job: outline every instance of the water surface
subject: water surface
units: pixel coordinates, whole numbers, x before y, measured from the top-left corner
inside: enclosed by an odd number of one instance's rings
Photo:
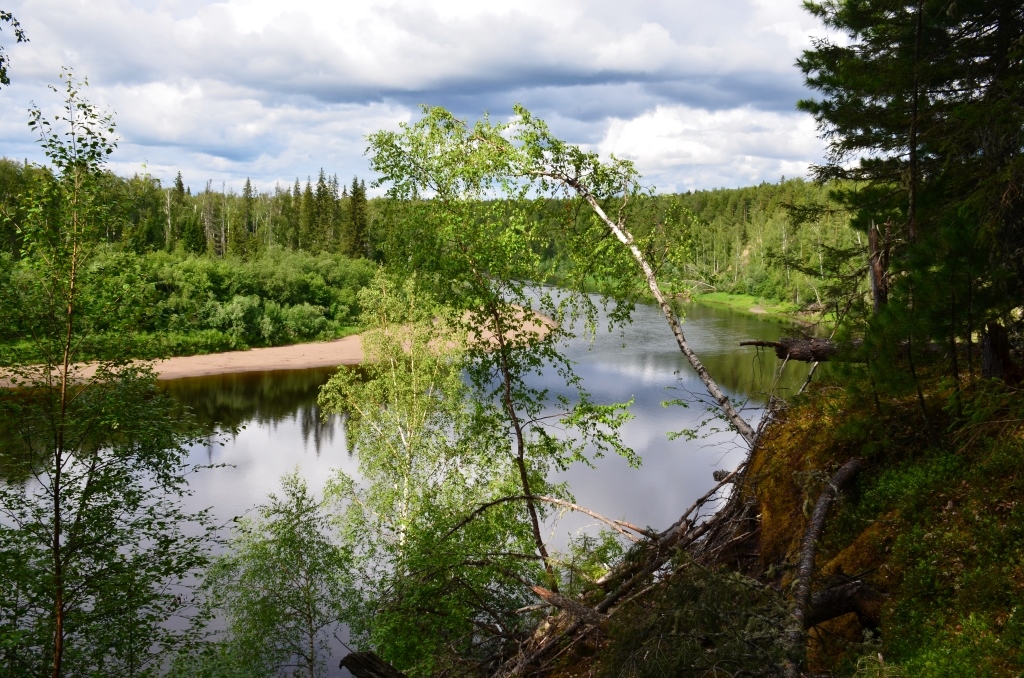
[[[579,465],[558,476],[569,482],[578,502],[602,514],[652,526],[666,526],[677,518],[679,512],[710,487],[714,469],[735,467],[744,454],[734,435],[722,433],[692,440],[669,440],[666,433],[694,427],[710,416],[699,399],[708,400],[706,391],[679,350],[659,310],[649,306],[638,306],[632,324],[621,330],[599,333],[593,342],[576,338],[564,348],[596,402],[632,402],[632,420],[621,430],[625,443],[644,459],[640,469],[631,469],[622,458],[600,459],[595,470]],[[230,465],[200,473],[192,482],[194,508],[210,506],[223,521],[246,512],[278,487],[281,474],[297,469],[317,491],[336,467],[354,474],[357,464],[349,450],[343,425],[337,416],[323,421],[316,403],[317,391],[335,370],[319,368],[190,378],[162,382],[172,397],[189,406],[204,423],[224,429],[238,427],[237,433],[193,449],[191,461]],[[758,420],[769,388],[783,397],[800,387],[808,366],[791,363],[780,380],[777,376],[779,362],[772,353],[737,346],[744,339],[772,340],[793,329],[788,324],[718,307],[690,304],[683,328],[691,344],[717,382],[732,396],[742,400],[747,418]],[[556,393],[566,389],[553,371],[533,376],[533,384]],[[564,542],[565,535],[585,523],[575,519],[557,527],[555,542]],[[677,398],[695,400],[688,408],[662,405],[664,401]]]
[[[644,459],[641,467],[635,470],[619,457],[598,460],[594,469],[577,464],[556,478],[569,483],[577,502],[606,516],[663,529],[676,520],[684,509],[713,485],[712,471],[736,468],[745,451],[734,434],[724,432],[692,440],[668,440],[667,432],[693,427],[710,416],[699,399],[708,400],[707,392],[679,350],[663,317],[655,307],[638,306],[631,325],[619,331],[600,333],[593,342],[572,339],[564,349],[596,403],[633,401],[632,418],[622,429],[623,441]],[[297,469],[317,492],[337,468],[356,476],[357,461],[349,451],[342,421],[336,415],[323,422],[316,400],[319,389],[335,370],[318,369],[209,376],[161,382],[174,399],[189,406],[208,427],[237,432],[213,437],[209,444],[193,447],[190,462],[228,465],[199,472],[191,482],[190,508],[211,508],[222,523],[248,511],[278,489],[281,475]],[[759,419],[769,389],[783,397],[799,388],[807,373],[806,364],[789,365],[780,380],[775,354],[737,346],[744,339],[773,340],[794,330],[791,325],[718,307],[691,304],[686,310],[685,334],[694,349],[712,375],[727,392],[744,403],[743,412],[752,422]],[[564,547],[571,533],[596,529],[592,519],[573,514],[546,526],[554,548]],[[565,393],[565,386],[552,371],[532,377],[534,386]],[[348,676],[336,666],[344,651],[332,644],[329,676]],[[664,401],[677,398],[698,400],[688,407],[662,406]]]

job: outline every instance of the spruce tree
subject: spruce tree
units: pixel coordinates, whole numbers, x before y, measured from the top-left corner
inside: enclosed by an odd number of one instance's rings
[[[249,178],[247,177],[243,190],[242,197],[243,201],[242,210],[244,228],[247,235],[251,235],[255,233],[255,195]]]
[[[350,213],[351,235],[352,239],[349,249],[350,256],[357,257],[369,257],[368,222],[365,182],[359,181],[355,176],[352,181],[349,205]]]
[[[297,177],[292,188],[291,201],[291,209],[288,219],[288,243],[290,248],[294,250],[299,249],[300,233],[302,194],[299,180]]]
[[[1000,327],[1016,322],[1012,311],[1024,294],[1024,197],[1017,188],[1024,179],[1024,9],[1019,2],[988,0],[953,4],[931,0],[913,2],[812,2],[806,7],[832,29],[847,35],[843,43],[820,38],[798,61],[808,85],[822,96],[800,102],[800,108],[813,114],[830,149],[829,163],[815,169],[818,179],[853,179],[856,183],[838,193],[854,215],[854,225],[868,233],[873,263],[885,262],[871,281],[885,293],[876,296],[876,312],[866,311],[864,352],[880,367],[888,362],[892,369],[877,370],[877,377],[907,376],[925,409],[919,378],[920,363],[944,355],[944,371],[959,383],[965,357],[970,371],[977,360],[972,338],[989,324]],[[945,352],[923,351],[926,346],[945,346]]]
[[[307,251],[314,251],[315,209],[315,204],[312,186],[310,178],[307,178],[307,182],[301,197],[299,216],[299,229],[298,248]]]
[[[333,240],[332,235],[334,207],[334,199],[327,179],[322,167],[318,176],[313,201],[314,216],[312,220],[311,229],[312,233],[310,245],[311,251],[318,252],[330,249]]]
[[[181,172],[178,170],[174,183],[174,197],[180,201],[184,199],[185,193],[185,189]]]

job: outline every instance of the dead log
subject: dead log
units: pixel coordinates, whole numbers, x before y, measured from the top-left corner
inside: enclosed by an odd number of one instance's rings
[[[790,628],[787,634],[790,647],[790,658],[785,667],[785,675],[789,678],[797,678],[806,650],[805,632],[808,625],[808,615],[811,599],[811,584],[817,544],[823,531],[828,510],[838,496],[843,486],[853,478],[863,467],[863,459],[855,458],[845,463],[832,477],[818,499],[801,544],[801,554],[796,573],[793,609]]]
[[[599,625],[608,618],[593,609],[540,586],[532,586],[531,588],[536,595],[546,602],[560,609],[564,610],[573,616],[591,625]]]
[[[749,340],[740,342],[740,346],[753,346],[774,348],[778,358],[784,360],[792,360],[804,362],[823,362],[827,361],[838,352],[838,346],[830,340],[821,338],[783,337],[777,341]]]
[[[406,678],[405,674],[400,672],[371,651],[353,652],[345,656],[341,661],[339,667],[350,671],[355,678]]]
[[[852,613],[856,614],[862,627],[875,630],[879,625],[881,609],[885,597],[871,588],[859,578],[847,579],[814,594],[811,599],[806,621],[807,627],[812,627],[830,620]]]

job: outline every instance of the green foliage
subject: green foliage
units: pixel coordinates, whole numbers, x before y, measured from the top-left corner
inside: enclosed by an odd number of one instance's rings
[[[13,29],[17,43],[27,42],[28,39],[16,18],[10,12],[0,10],[0,23],[6,23]],[[4,51],[2,46],[0,46],[0,85],[9,85],[10,81],[8,73],[9,61],[9,57]]]
[[[645,238],[644,252],[658,272],[659,280],[669,293],[702,294],[718,292],[786,302],[798,309],[833,310],[836,302],[849,293],[849,281],[843,279],[853,274],[862,282],[866,256],[866,243],[850,225],[849,215],[830,197],[837,185],[819,185],[792,178],[775,184],[763,183],[755,187],[695,191],[676,195],[658,195],[647,198],[645,220],[634,223],[637,236]]]
[[[308,195],[276,185],[272,191],[259,192],[248,179],[240,195],[230,190],[215,191],[209,181],[204,190],[193,195],[179,173],[169,188],[147,173],[122,178],[104,170],[96,180],[97,204],[104,205],[105,214],[100,227],[90,233],[87,241],[141,254],[158,251],[256,258],[275,247],[312,253],[332,252],[358,258],[369,256],[376,248],[373,229],[374,203],[366,199],[365,183],[354,179],[352,196],[340,195],[337,177],[328,177],[322,169],[315,187],[308,182]],[[0,250],[19,258],[21,252],[18,225],[24,217],[19,199],[34,175],[46,169],[0,158],[0,245]]]
[[[359,257],[369,256],[370,252],[369,217],[365,183],[358,181],[354,176],[349,197],[349,224],[347,250],[350,256]]]
[[[0,544],[0,644],[4,648],[0,666],[7,675],[52,675],[55,603],[61,606],[63,654],[61,675],[159,675],[165,652],[194,639],[187,625],[174,631],[163,625],[168,619],[189,613],[189,591],[181,584],[206,562],[206,543],[202,535],[209,518],[184,512],[179,497],[188,493],[185,476],[188,438],[170,400],[156,389],[154,374],[144,369],[105,367],[84,385],[76,386],[64,412],[57,387],[30,381],[25,391],[0,390],[0,451],[5,479],[0,488]],[[53,535],[59,535],[61,550],[54,552]]]
[[[66,72],[63,112],[52,122],[34,108],[30,118],[53,170],[30,173],[32,181],[23,195],[19,232],[23,256],[16,264],[9,255],[0,260],[0,293],[5,339],[21,339],[4,351],[0,399],[0,454],[4,476],[0,482],[0,668],[10,676],[159,675],[165,653],[197,640],[191,627],[168,622],[189,609],[189,590],[183,583],[206,562],[209,516],[184,512],[190,420],[176,415],[174,406],[156,387],[154,374],[146,367],[112,358],[131,351],[139,303],[138,269],[128,265],[109,272],[92,247],[109,211],[101,199],[102,164],[114,146],[112,121],[81,97],[80,85]],[[78,363],[89,352],[106,359],[85,368]],[[22,333],[12,338],[11,327]]]
[[[369,281],[375,268],[371,263],[324,253],[316,256],[273,248],[257,259],[215,258],[154,253],[140,256],[99,247],[84,275],[82,284],[89,287],[90,312],[75,321],[89,326],[89,336],[80,349],[83,357],[119,355],[149,356],[180,355],[334,338],[351,331],[358,319],[357,291]],[[31,298],[32,259],[13,261],[7,257],[0,259],[0,292],[16,302],[0,310],[5,322],[0,329],[0,359],[29,361],[40,359],[24,352],[39,348],[23,341],[30,334],[28,321],[18,315],[18,309],[30,308],[40,301]],[[125,347],[121,337],[111,329],[115,326],[131,326],[137,333],[132,347]]]
[[[340,370],[323,389],[319,400],[324,410],[348,414],[350,440],[359,458],[359,481],[339,474],[330,490],[343,508],[339,523],[346,542],[354,549],[364,599],[349,621],[361,644],[368,644],[412,676],[430,675],[453,660],[481,660],[501,647],[506,632],[525,628],[530,618],[518,617],[512,611],[527,604],[530,596],[520,580],[536,579],[542,570],[532,552],[534,545],[523,501],[507,501],[462,526],[457,522],[475,507],[518,494],[518,469],[507,451],[508,442],[498,422],[467,409],[467,387],[462,379],[464,344],[457,317],[417,291],[412,280],[398,286],[381,276],[359,296],[368,330],[364,335],[364,349],[369,358],[361,374]]]
[[[583,533],[570,538],[567,551],[557,555],[560,590],[567,596],[579,596],[593,589],[597,581],[622,560],[625,550],[619,537],[613,531],[603,530],[595,536]]]
[[[240,518],[228,552],[216,560],[202,581],[208,609],[222,614],[229,625],[225,636],[215,648],[203,647],[199,652],[180,659],[176,671],[183,675],[215,675],[274,676],[284,669],[291,669],[293,675],[313,677],[326,675],[330,638],[337,632],[352,585],[348,578],[350,555],[332,539],[328,512],[321,501],[317,500],[296,472],[282,477],[282,496],[271,495],[267,504],[257,509],[258,518]]]
[[[1018,676],[1024,667],[1024,638],[1017,601],[1024,578],[1024,513],[1018,499],[1023,488],[1019,468],[1024,442],[1021,437],[1022,412],[1019,395],[1009,396],[1002,382],[978,379],[962,391],[963,418],[949,416],[939,430],[925,433],[923,416],[914,396],[882,398],[880,412],[869,393],[850,388],[847,374],[791,408],[763,440],[765,453],[754,457],[761,524],[762,559],[784,571],[785,554],[797,546],[802,533],[799,506],[803,493],[792,467],[805,463],[814,468],[854,455],[866,457],[870,463],[831,515],[819,549],[817,582],[827,583],[832,577],[859,576],[886,596],[876,640],[863,645],[859,625],[835,619],[815,634],[817,670],[832,670],[835,675],[955,675]],[[806,492],[812,502],[816,488]],[[787,503],[797,512],[784,511]],[[880,652],[885,663],[875,661]]]
[[[882,296],[873,306],[853,298],[846,335],[864,338],[859,357],[870,362],[878,387],[896,393],[917,393],[923,413],[928,411],[921,383],[941,370],[959,393],[962,377],[976,370],[976,337],[992,325],[1011,327],[1018,323],[1014,313],[1024,295],[1022,247],[1024,201],[1018,188],[1024,175],[1024,147],[1020,142],[1024,110],[1021,106],[1024,15],[1019,3],[997,0],[953,4],[926,0],[917,3],[807,2],[808,10],[844,39],[821,39],[797,61],[809,86],[822,98],[800,101],[800,107],[814,116],[830,147],[829,163],[816,169],[817,178],[850,180],[837,186],[834,198],[850,212],[855,227],[877,241],[874,259],[880,263]]]

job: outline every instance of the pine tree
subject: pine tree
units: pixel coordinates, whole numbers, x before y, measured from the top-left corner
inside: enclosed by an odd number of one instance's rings
[[[879,375],[909,374],[924,408],[916,365],[936,354],[914,355],[927,344],[946,346],[946,372],[958,383],[961,371],[960,356],[964,346],[969,370],[975,361],[973,337],[986,322],[1004,325],[1015,322],[1012,311],[1024,294],[1024,197],[1018,189],[1024,179],[1024,67],[1024,9],[1019,2],[988,0],[953,4],[931,0],[901,3],[885,2],[808,3],[810,11],[849,39],[842,43],[821,39],[798,60],[809,86],[823,98],[799,102],[801,108],[813,114],[830,146],[829,162],[815,171],[819,179],[842,178],[857,180],[856,187],[839,193],[855,215],[854,224],[869,235],[877,313],[866,320],[864,348],[876,356],[889,356],[892,370],[879,371]]]

